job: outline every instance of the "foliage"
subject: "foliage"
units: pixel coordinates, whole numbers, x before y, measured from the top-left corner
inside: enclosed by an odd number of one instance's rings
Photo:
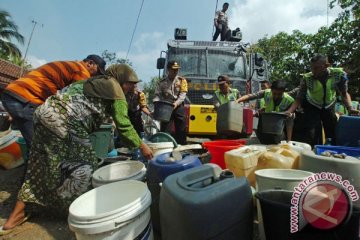
[[[156,86],[160,79],[159,77],[152,77],[151,81],[148,83],[144,83],[144,92],[147,96],[148,103],[152,103],[155,94],[155,90]]]
[[[333,66],[343,67],[349,76],[349,91],[352,96],[360,96],[360,32],[359,3],[355,0],[338,0],[338,4],[345,9],[332,24],[329,28],[325,27],[321,27],[316,34],[305,34],[295,29],[291,34],[281,32],[271,37],[266,36],[258,41],[252,48],[256,51],[261,52],[270,64],[269,68],[271,75],[271,81],[278,79],[283,79],[287,81],[290,88],[297,86],[301,78],[301,74],[308,72],[310,67],[309,60],[315,53],[320,53],[328,55],[329,59]],[[350,16],[352,12],[354,17]],[[332,5],[336,1],[332,1]]]
[[[101,55],[102,55],[102,57],[106,62],[108,66],[114,64],[122,64],[124,63],[129,65],[132,66],[132,64],[128,59],[120,58],[117,57],[115,52],[109,52],[108,50],[104,50]]]
[[[24,43],[24,37],[18,32],[18,28],[16,24],[11,20],[11,16],[7,11],[3,10],[0,9],[0,58],[10,61],[17,57],[21,57],[21,52],[19,49],[12,41],[14,39],[19,43],[23,45]]]

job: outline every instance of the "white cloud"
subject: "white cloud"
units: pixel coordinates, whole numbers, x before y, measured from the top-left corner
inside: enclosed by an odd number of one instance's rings
[[[297,29],[304,33],[314,33],[322,26],[326,26],[328,18],[330,25],[334,20],[340,11],[339,7],[329,10],[329,17],[327,17],[327,0],[319,0],[315,1],[311,0],[294,0],[290,1],[286,0],[275,0],[271,1],[265,0],[250,0],[246,1],[240,0],[235,0],[231,7],[230,4],[229,13],[230,28],[240,27],[243,34],[243,40],[246,42],[255,42],[266,35],[270,36],[278,33],[282,31],[290,33],[294,30]]]
[[[33,68],[36,68],[47,63],[48,61],[44,59],[36,58],[38,57],[30,55],[27,57],[27,61],[29,61]]]
[[[167,44],[167,40],[164,33],[156,32],[150,33],[143,33],[135,40],[128,56],[129,60],[132,64],[134,69],[137,73],[139,78],[146,82],[150,81],[151,78],[158,75],[158,71],[156,68],[156,59],[159,57],[162,50],[166,50]],[[126,52],[122,51],[118,51],[116,55],[120,58],[125,58]]]

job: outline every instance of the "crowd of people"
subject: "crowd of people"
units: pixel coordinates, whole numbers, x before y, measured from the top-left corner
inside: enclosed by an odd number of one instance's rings
[[[135,94],[135,87],[139,80],[133,69],[125,64],[115,64],[110,66],[105,70],[105,61],[97,55],[90,55],[82,61],[64,61],[48,63],[30,72],[7,86],[1,96],[5,108],[10,114],[13,120],[13,124],[19,129],[25,139],[30,151],[25,169],[25,174],[14,209],[5,223],[0,229],[0,235],[4,235],[13,231],[15,227],[27,220],[26,206],[30,203],[38,204],[49,207],[66,214],[72,201],[90,189],[92,173],[99,167],[99,160],[92,146],[89,135],[111,118],[124,144],[131,149],[139,148],[146,159],[153,159],[153,152],[142,140],[137,133],[129,118],[127,98],[128,94]]]
[[[114,124],[123,144],[131,149],[140,149],[144,158],[153,159],[153,152],[141,138],[144,127],[142,117],[143,113],[151,117],[152,113],[148,107],[145,94],[136,87],[140,81],[133,69],[125,64],[114,64],[105,69],[106,63],[100,56],[90,55],[81,61],[63,61],[51,62],[31,71],[7,86],[1,94],[2,103],[12,119],[13,126],[19,129],[30,150],[23,181],[14,209],[5,223],[0,229],[0,235],[8,234],[27,219],[26,207],[28,203],[34,203],[60,210],[65,213],[73,200],[90,189],[92,173],[99,167],[99,160],[91,144],[89,135],[110,119]],[[348,77],[342,68],[331,68],[326,55],[316,55],[311,60],[311,72],[304,74],[300,86],[288,92],[286,82],[280,79],[272,82],[262,80],[260,92],[240,96],[239,90],[231,87],[231,79],[226,75],[220,75],[217,80],[218,89],[214,91],[213,102],[215,109],[232,101],[240,103],[257,99],[256,105],[260,124],[262,113],[278,112],[287,115],[286,126],[282,138],[289,141],[293,139],[292,135],[296,109],[302,108],[304,115],[302,141],[313,146],[320,143],[323,127],[326,137],[336,143],[335,132],[337,121],[335,108],[340,96],[345,113],[359,115],[358,104],[352,102],[348,90]],[[171,103],[173,109],[169,121],[161,121],[161,131],[170,133],[175,129],[175,139],[180,144],[186,144],[186,119],[184,103],[188,91],[187,80],[179,75],[180,64],[176,61],[168,61],[167,66],[167,74],[156,86],[153,102],[164,101]],[[218,13],[215,22],[216,30],[214,42],[220,33],[223,40],[223,32],[227,27],[226,11],[229,6],[226,2]],[[261,126],[256,133],[262,135]]]

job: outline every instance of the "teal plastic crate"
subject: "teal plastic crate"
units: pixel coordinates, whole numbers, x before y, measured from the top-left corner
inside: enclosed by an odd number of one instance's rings
[[[112,137],[112,125],[110,124],[102,124],[98,130],[90,134],[90,139],[97,156],[101,158],[103,158],[107,157],[108,153],[109,144]]]

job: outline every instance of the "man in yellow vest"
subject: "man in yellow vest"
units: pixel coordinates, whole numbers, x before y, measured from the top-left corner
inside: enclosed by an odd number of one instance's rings
[[[285,112],[293,104],[294,100],[289,94],[285,93],[286,87],[286,82],[282,80],[278,80],[273,82],[270,89],[266,89],[252,94],[244,95],[237,100],[238,103],[255,99],[259,99],[264,98],[264,107],[261,111],[268,112]],[[293,115],[286,122],[286,128],[287,136],[286,137],[289,142],[292,138],[293,120]],[[261,132],[261,128],[258,128],[258,131]]]
[[[321,127],[323,126],[326,138],[332,138],[332,144],[336,144],[335,135],[335,130],[337,122],[337,118],[335,112],[336,95],[338,91],[342,98],[344,105],[350,114],[358,115],[359,111],[352,108],[351,103],[351,98],[348,92],[348,79],[347,75],[342,68],[334,68],[330,67],[327,56],[318,54],[311,59],[311,72],[304,74],[303,79],[300,85],[300,89],[295,101],[286,113],[292,114],[301,103],[304,110],[304,137],[303,141],[313,146],[317,144],[321,144]]]
[[[263,108],[264,108],[265,104],[265,99],[263,98],[259,98],[261,99],[257,99],[255,106],[255,109],[259,110]],[[270,89],[271,85],[269,81],[268,80],[264,80],[260,82],[260,86],[262,91],[268,89]]]
[[[215,109],[218,109],[220,105],[227,103],[231,101],[236,101],[240,96],[240,94],[238,90],[230,87],[230,78],[226,75],[220,75],[218,78],[218,84],[219,88],[214,92],[213,102]]]

